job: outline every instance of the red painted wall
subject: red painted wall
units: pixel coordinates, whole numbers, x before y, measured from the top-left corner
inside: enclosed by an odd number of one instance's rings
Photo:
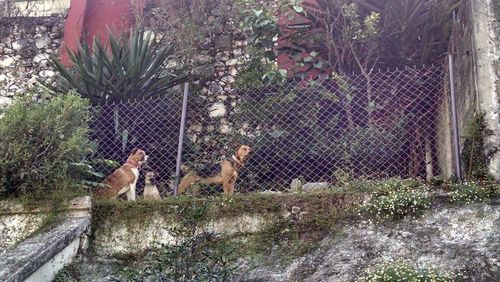
[[[87,0],[72,0],[71,3],[66,20],[65,20],[63,44],[61,52],[61,61],[65,66],[69,66],[70,62],[68,54],[66,48],[71,50],[75,50],[78,48],[83,32],[87,2]]]
[[[277,42],[278,48],[289,47],[293,46],[288,39],[295,31],[286,28],[287,25],[300,24],[305,24],[309,23],[309,20],[303,17],[299,16],[291,10],[287,13],[291,13],[296,16],[291,20],[288,18],[288,14],[286,13],[280,15],[278,23],[280,27],[282,33],[280,37]],[[280,69],[287,69],[289,77],[293,77],[295,73],[300,72],[306,71],[307,67],[302,67],[296,66],[295,60],[288,53],[281,52],[277,58],[278,65]],[[316,0],[304,0],[303,3],[306,3],[312,6],[307,6],[306,10],[309,10],[309,12],[314,12],[310,9],[316,9],[320,10]],[[321,72],[317,69],[312,69],[307,72],[306,80],[311,79],[315,79]],[[307,52],[302,52],[300,57],[304,58],[309,55]],[[312,29],[307,32],[314,32]]]
[[[71,4],[65,24],[64,33],[64,45],[73,51],[77,49],[80,43],[84,40],[91,45],[95,37],[100,38],[105,43],[109,30],[116,34],[129,30],[134,26],[136,14],[141,16],[146,0],[72,0]],[[61,59],[64,65],[69,66],[70,62],[64,46],[61,53]]]

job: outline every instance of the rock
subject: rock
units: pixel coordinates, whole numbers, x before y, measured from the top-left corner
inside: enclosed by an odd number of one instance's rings
[[[167,63],[165,67],[167,69],[176,69],[181,67],[182,66],[182,62],[179,61],[174,59],[170,59]]]
[[[215,102],[217,103],[212,104],[209,109],[209,116],[213,118],[225,116],[227,112],[226,113],[226,108],[224,104],[220,102]]]
[[[290,192],[295,193],[297,193],[302,191],[302,183],[298,178],[294,178],[296,179],[293,179],[290,185]]]
[[[223,89],[222,88],[219,84],[215,82],[211,82],[209,85],[209,88],[208,88],[212,93],[217,94],[221,93]]]
[[[225,62],[229,60],[229,56],[227,54],[223,53],[218,53],[216,56],[216,61],[221,62]]]
[[[226,83],[230,84],[235,82],[235,78],[232,76],[226,76],[224,77],[220,80]]]
[[[239,57],[243,55],[243,50],[241,49],[237,49],[233,51],[233,55],[236,57]]]
[[[207,64],[212,62],[212,57],[208,55],[205,55],[201,54],[203,55],[199,55],[194,58],[195,64]]]
[[[51,70],[43,70],[38,74],[42,77],[53,77],[55,74],[55,72]]]
[[[216,49],[223,50],[230,50],[232,46],[232,41],[231,37],[226,35],[222,35],[215,38],[214,42],[215,46]]]
[[[48,36],[43,36],[39,38],[38,37],[35,41],[35,44],[36,48],[41,49],[45,48],[50,44],[51,40]]]
[[[206,78],[211,76],[215,72],[215,68],[212,66],[202,65],[204,66],[200,66],[193,68],[192,73],[193,75],[198,77],[199,78]]]
[[[37,25],[35,31],[38,33],[43,33],[47,31],[47,27],[42,25]]]
[[[0,68],[4,69],[12,65],[15,61],[15,59],[14,58],[10,56],[5,55],[0,58]]]
[[[12,49],[16,51],[19,51],[23,49],[27,46],[28,46],[28,40],[24,38],[22,38],[13,42],[12,43]]]
[[[281,194],[281,192],[277,191],[268,190],[264,190],[264,191],[258,193],[261,194],[268,195],[272,195]]]
[[[225,95],[221,95],[217,96],[217,99],[221,101],[223,101],[227,100],[228,97]]]
[[[220,128],[220,132],[223,134],[226,134],[231,132],[231,128],[226,124],[221,124]]]
[[[7,97],[1,97],[0,95],[0,107],[5,107],[9,106],[12,102],[12,99]]]
[[[12,92],[16,92],[20,90],[21,88],[19,86],[15,85],[11,85],[9,88],[9,91]]]
[[[328,182],[309,182],[302,185],[302,192],[306,192],[304,193],[311,192],[321,190],[328,189],[330,185]]]
[[[238,64],[238,60],[236,59],[231,59],[229,60],[225,63],[227,67],[228,66],[236,66]]]
[[[41,54],[37,54],[33,59],[33,60],[35,63],[39,63],[43,61],[47,61],[50,57],[50,55],[45,53],[39,53]]]
[[[197,139],[198,141],[198,136],[195,134],[192,135],[188,137],[193,143],[196,143]]]
[[[232,76],[237,76],[238,74],[238,70],[236,68],[232,68],[229,70],[229,74]]]
[[[192,125],[189,129],[189,131],[194,132],[201,132],[202,130],[202,126],[199,124],[194,124],[196,125]]]
[[[12,42],[12,38],[7,36],[8,37],[3,37],[0,41],[2,43],[6,45],[6,46],[10,46],[10,45]]]
[[[206,131],[209,132],[213,132],[215,129],[216,128],[212,125],[210,125],[206,127]]]
[[[241,40],[237,40],[239,41],[234,41],[234,46],[237,47],[242,48],[240,47],[245,47],[246,45],[245,41]]]

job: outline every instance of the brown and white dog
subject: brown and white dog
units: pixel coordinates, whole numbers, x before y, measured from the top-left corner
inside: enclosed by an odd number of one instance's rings
[[[154,183],[153,185],[154,172],[150,171],[145,173],[145,184],[144,191],[143,195],[144,199],[154,200],[158,200],[161,198],[158,189]]]
[[[194,183],[209,184],[223,184],[224,195],[232,195],[234,192],[234,188],[238,175],[239,170],[243,167],[252,149],[246,145],[240,145],[236,152],[231,158],[225,159],[219,164],[217,164],[212,167],[197,171],[192,169],[187,171],[186,175],[182,179],[178,188],[178,193],[184,193],[189,186]]]
[[[126,193],[127,199],[129,201],[135,201],[136,195],[136,186],[139,175],[139,167],[147,161],[148,157],[144,151],[136,148],[132,150],[132,151],[126,162],[119,168],[110,175],[106,177],[103,183],[106,186],[97,190],[95,195],[105,198],[115,198],[122,194]]]

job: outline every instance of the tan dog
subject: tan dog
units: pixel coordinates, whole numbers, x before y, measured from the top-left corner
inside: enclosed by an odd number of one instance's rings
[[[136,195],[136,186],[139,175],[139,169],[142,164],[147,161],[148,157],[143,150],[135,148],[137,149],[133,149],[125,164],[124,164],[118,169],[114,171],[111,175],[107,176],[103,183],[106,187],[97,190],[95,195],[106,198],[115,198],[122,194],[126,193],[127,199],[129,201],[135,201]]]
[[[224,195],[232,195],[234,192],[234,188],[238,175],[239,170],[243,167],[251,151],[250,147],[246,145],[241,145],[237,150],[235,155],[228,159],[224,159],[221,163],[202,171],[189,170],[180,182],[178,189],[178,193],[184,193],[189,186],[194,183],[211,184],[223,184]]]
[[[152,181],[154,177],[154,172],[147,172],[145,176],[145,184],[144,191],[143,195],[144,199],[157,200],[159,200],[161,197],[156,185],[153,184]]]

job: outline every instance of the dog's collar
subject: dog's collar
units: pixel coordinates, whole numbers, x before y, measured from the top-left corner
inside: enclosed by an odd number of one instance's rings
[[[133,168],[139,168],[140,165],[139,162],[135,161],[131,159],[127,159],[126,163],[124,164],[127,165]]]
[[[233,156],[231,157],[233,161],[237,163],[238,165],[243,166],[243,164],[235,155],[231,155]]]

